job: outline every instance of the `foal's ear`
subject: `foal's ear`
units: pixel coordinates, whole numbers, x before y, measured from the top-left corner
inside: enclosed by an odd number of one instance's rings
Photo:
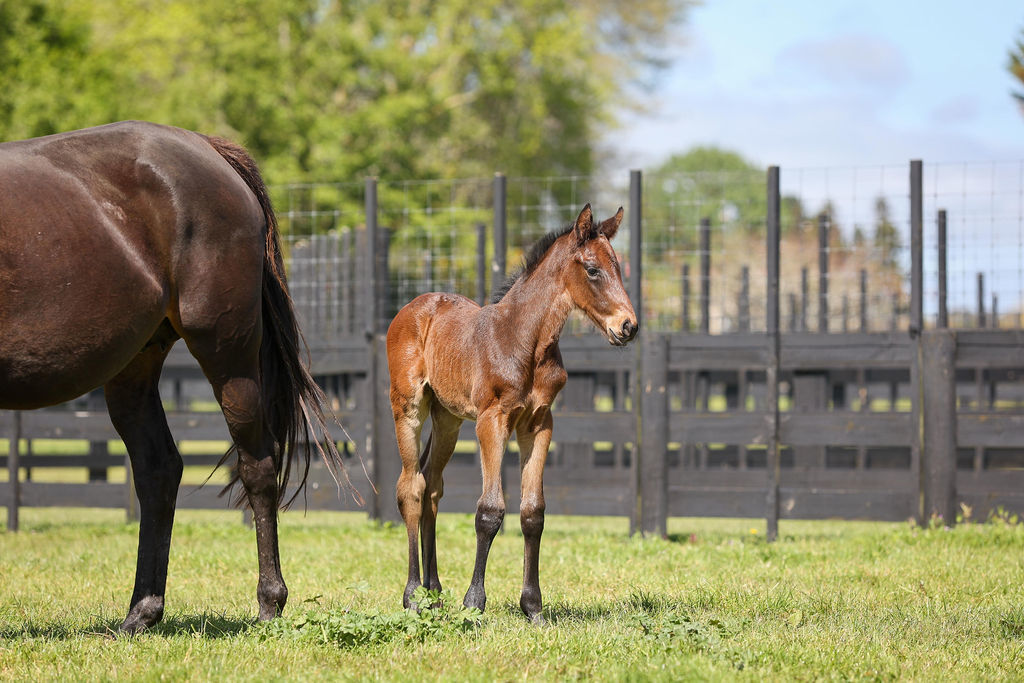
[[[596,237],[596,233],[593,222],[593,216],[590,204],[587,203],[577,218],[572,231],[577,243],[582,245],[585,242]]]
[[[612,217],[602,222],[598,228],[598,232],[606,237],[609,241],[613,239],[621,223],[624,214],[623,207],[620,206],[616,214]]]

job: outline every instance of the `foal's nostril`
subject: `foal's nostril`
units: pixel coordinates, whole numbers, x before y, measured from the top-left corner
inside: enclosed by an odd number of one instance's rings
[[[631,339],[635,334],[637,330],[637,326],[633,322],[632,320],[626,319],[623,323],[621,330],[621,337],[627,339]]]

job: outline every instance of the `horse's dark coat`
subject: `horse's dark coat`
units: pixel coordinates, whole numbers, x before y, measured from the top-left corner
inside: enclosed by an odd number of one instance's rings
[[[103,385],[112,422],[128,448],[141,510],[140,540],[135,590],[122,629],[137,632],[162,618],[170,535],[182,464],[166,422],[158,392],[159,371],[172,344],[181,337],[198,360],[221,405],[238,455],[238,474],[254,513],[260,569],[258,596],[261,618],[271,618],[284,607],[287,595],[278,555],[276,515],[293,459],[303,454],[308,468],[309,445],[299,446],[305,432],[323,430],[322,395],[300,361],[301,339],[285,284],[276,221],[256,166],[243,149],[226,141],[179,129],[140,122],[127,122],[0,145],[0,409],[27,409],[56,404]],[[332,443],[324,453],[330,464],[341,462]]]

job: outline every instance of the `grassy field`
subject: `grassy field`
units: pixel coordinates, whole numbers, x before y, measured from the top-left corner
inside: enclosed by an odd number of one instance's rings
[[[239,523],[240,513],[181,512],[174,532],[165,622],[139,637],[112,637],[126,609],[133,579],[137,526],[123,523],[122,511],[25,509],[21,533],[0,533],[0,678],[32,681],[62,679],[313,680],[317,679],[452,680],[592,679],[669,680],[855,679],[960,680],[1024,679],[1024,527],[1007,521],[922,531],[907,524],[832,522],[782,522],[779,543],[766,545],[761,521],[671,519],[669,540],[629,539],[624,519],[549,517],[542,548],[541,577],[549,626],[530,626],[518,611],[523,545],[516,518],[495,542],[488,571],[488,611],[476,624],[457,608],[470,576],[474,539],[470,515],[443,515],[439,524],[441,578],[455,595],[440,609],[416,617],[399,609],[405,574],[404,529],[372,525],[362,514],[284,514],[281,553],[291,596],[285,618],[268,625],[254,625],[256,568],[253,532]]]

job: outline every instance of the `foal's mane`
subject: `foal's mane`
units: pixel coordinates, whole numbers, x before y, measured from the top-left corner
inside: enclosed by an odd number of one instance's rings
[[[514,271],[494,293],[491,299],[491,304],[498,303],[506,295],[516,282],[529,276],[542,260],[555,241],[570,232],[575,224],[571,222],[566,226],[546,234],[527,248],[524,256],[522,265]]]

